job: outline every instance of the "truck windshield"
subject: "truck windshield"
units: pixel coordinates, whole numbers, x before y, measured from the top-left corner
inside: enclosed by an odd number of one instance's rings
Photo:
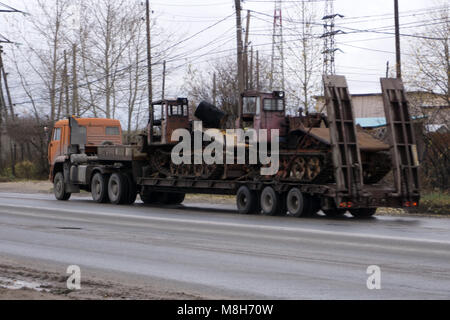
[[[283,99],[264,99],[263,106],[264,104],[264,110],[269,111],[283,111],[284,109],[284,103]]]
[[[188,111],[187,105],[177,105],[175,106],[170,106],[170,115],[173,116],[188,116]]]
[[[106,135],[119,135],[120,133],[119,127],[113,126],[112,127],[108,126],[109,127],[106,127],[105,131]]]
[[[255,97],[243,97],[243,113],[246,114],[256,114],[257,108],[257,98]]]

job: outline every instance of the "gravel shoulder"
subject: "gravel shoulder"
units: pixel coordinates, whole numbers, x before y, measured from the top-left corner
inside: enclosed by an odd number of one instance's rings
[[[136,276],[114,272],[109,273],[104,271],[83,268],[81,276],[81,290],[68,290],[66,282],[70,275],[65,273],[67,267],[53,262],[40,261],[20,257],[0,256],[0,300],[187,300],[194,300],[210,298],[228,298],[223,296],[217,297],[204,289],[188,288],[182,284],[156,279],[143,278]]]

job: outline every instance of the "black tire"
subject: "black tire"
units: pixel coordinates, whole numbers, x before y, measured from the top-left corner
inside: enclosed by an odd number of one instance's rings
[[[100,173],[96,173],[93,177],[91,181],[91,192],[93,200],[99,203],[104,203],[108,202],[109,198],[108,197],[108,185],[109,175],[104,175]]]
[[[160,193],[156,192],[147,192],[139,195],[143,203],[146,204],[154,204],[158,202],[159,202]]]
[[[110,177],[108,183],[108,196],[111,204],[124,204],[128,199],[128,181],[126,177],[123,173],[113,173]]]
[[[137,194],[138,194],[136,185],[131,175],[129,174],[125,174],[126,177],[128,185],[128,196],[125,202],[124,203],[129,205],[134,204],[135,200],[136,202]]]
[[[351,215],[355,217],[356,218],[364,219],[365,218],[371,218],[376,212],[376,208],[361,208],[359,209],[353,209],[349,210]]]
[[[272,216],[277,215],[280,211],[280,198],[279,194],[275,192],[275,191],[272,187],[268,186],[263,189],[263,190],[261,194],[260,202],[261,206],[261,213],[264,215]]]
[[[71,193],[66,192],[65,189],[64,177],[62,172],[57,172],[54,178],[54,193],[57,200],[65,201],[69,199],[71,195]]]
[[[162,203],[170,205],[176,205],[180,204],[184,201],[185,197],[185,193],[165,193],[162,198]]]
[[[238,190],[236,196],[236,201],[238,212],[241,214],[252,214],[257,212],[259,207],[259,200],[256,192],[252,191],[246,186],[241,186]]]
[[[305,216],[309,213],[307,212],[308,208],[305,202],[306,198],[304,196],[298,188],[292,188],[288,193],[286,199],[286,206],[288,211],[288,215],[291,216],[298,217]]]

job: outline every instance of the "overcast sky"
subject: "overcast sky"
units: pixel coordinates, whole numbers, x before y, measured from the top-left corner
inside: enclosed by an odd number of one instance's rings
[[[340,29],[348,33],[336,36],[337,47],[343,51],[337,53],[336,58],[337,74],[347,75],[351,93],[380,92],[379,78],[385,76],[386,70],[386,62],[390,61],[390,67],[395,68],[395,48],[394,35],[364,32],[358,33],[350,33],[356,29],[371,29],[384,27],[380,31],[394,33],[394,0],[334,0],[335,13],[345,15],[343,19],[336,19],[336,29]],[[152,7],[159,17],[159,21],[169,28],[191,35],[220,20],[234,13],[234,0],[194,0],[190,1],[170,0],[151,1]],[[182,49],[186,51],[192,50],[191,56],[195,56],[212,51],[222,51],[216,55],[223,56],[235,54],[235,19],[234,15],[216,26],[202,33],[187,44]],[[407,34],[413,34],[419,32],[417,26],[430,23],[424,16],[425,12],[432,10],[442,10],[442,2],[430,0],[399,0],[401,32]],[[253,14],[256,18],[251,19],[250,34],[255,33],[259,36],[250,36],[250,39],[257,49],[269,55],[271,51],[271,17],[258,14]],[[267,14],[273,16],[274,1],[265,0],[253,1],[249,0],[244,2],[242,6],[244,10],[248,9]],[[283,4],[283,16],[285,20],[292,19],[301,19],[296,14],[295,8],[299,2],[286,0]],[[324,10],[324,1],[316,1],[313,6],[319,23],[323,16]],[[407,59],[413,38],[402,38],[403,59]],[[211,60],[213,56],[207,55],[200,58],[193,58],[192,64],[199,64],[206,60]],[[216,43],[199,51],[195,50],[216,38],[220,38]],[[290,54],[286,46],[291,45],[287,41],[292,38],[285,36],[285,56]],[[317,26],[314,31],[320,34],[324,31],[321,26]],[[243,24],[245,24],[246,11],[243,11]],[[177,61],[178,66],[186,61]],[[171,74],[176,78],[179,74]],[[222,52],[227,48],[229,52]]]
[[[340,29],[348,33],[336,36],[337,46],[343,52],[338,52],[336,56],[337,73],[347,76],[351,93],[371,93],[380,91],[379,78],[386,75],[386,62],[389,61],[393,71],[395,64],[395,46],[393,34],[384,34],[368,32],[351,32],[357,30],[375,29],[388,33],[394,33],[393,0],[334,0],[335,13],[345,15],[343,19],[336,19],[336,29]],[[207,69],[212,60],[218,57],[235,56],[236,38],[234,8],[234,0],[193,0],[189,1],[173,0],[157,0],[150,3],[159,24],[179,35],[181,39],[189,37],[221,20],[226,19],[180,45],[176,54],[184,53],[181,58],[168,62],[168,68],[174,70],[167,81],[167,95],[179,96],[182,80],[188,63],[200,69]],[[243,24],[245,25],[246,10],[253,10],[250,29],[250,42],[263,54],[271,54],[271,35],[274,1],[266,0],[248,0],[243,2]],[[433,0],[399,0],[401,32],[407,34],[413,34],[419,31],[417,27],[431,22],[423,15],[431,10],[442,10],[443,1]],[[290,19],[301,19],[294,9],[301,1],[287,0],[283,2],[283,15],[286,26]],[[324,1],[314,0],[313,6],[319,23],[324,13]],[[402,41],[403,59],[407,59],[413,38],[404,37]],[[24,8],[24,0],[2,0],[2,2],[18,9]],[[286,46],[291,46],[294,51],[296,46],[288,41],[293,38],[285,32],[285,55],[289,60],[289,53]],[[318,35],[322,34],[323,28],[319,25],[313,31]],[[4,25],[0,26],[0,33],[8,35]],[[27,19],[25,15],[18,19]]]

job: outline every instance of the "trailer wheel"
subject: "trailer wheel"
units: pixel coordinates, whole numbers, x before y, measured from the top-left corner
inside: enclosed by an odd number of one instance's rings
[[[353,209],[349,210],[351,215],[355,217],[356,218],[369,218],[373,216],[376,212],[376,208],[362,208],[358,209]]]
[[[266,215],[273,216],[280,212],[280,197],[275,191],[272,187],[268,186],[263,189],[263,190],[261,194],[261,198],[260,200],[262,212],[263,215]]]
[[[127,179],[123,173],[113,173],[110,177],[108,183],[108,195],[109,199],[112,204],[122,204],[126,202],[128,198],[128,183]]]
[[[71,193],[65,192],[65,190],[64,177],[62,172],[58,172],[55,176],[54,181],[54,193],[57,200],[61,200],[65,201],[69,199],[71,195]]]
[[[251,214],[257,212],[259,207],[259,203],[258,199],[257,194],[256,192],[252,191],[246,186],[244,185],[239,188],[236,195],[236,201],[238,212],[241,214]]]
[[[108,201],[108,183],[109,175],[103,175],[100,173],[96,173],[93,177],[91,183],[91,192],[93,200],[99,203],[104,203]]]
[[[137,190],[136,185],[133,180],[132,176],[129,174],[125,174],[126,177],[128,185],[128,196],[125,202],[125,204],[130,204],[128,205],[134,204],[135,200],[136,202],[137,194]]]
[[[286,204],[288,211],[288,215],[296,217],[305,216],[309,213],[307,211],[307,207],[305,204],[305,198],[301,192],[298,188],[292,188],[288,193],[286,199]]]

